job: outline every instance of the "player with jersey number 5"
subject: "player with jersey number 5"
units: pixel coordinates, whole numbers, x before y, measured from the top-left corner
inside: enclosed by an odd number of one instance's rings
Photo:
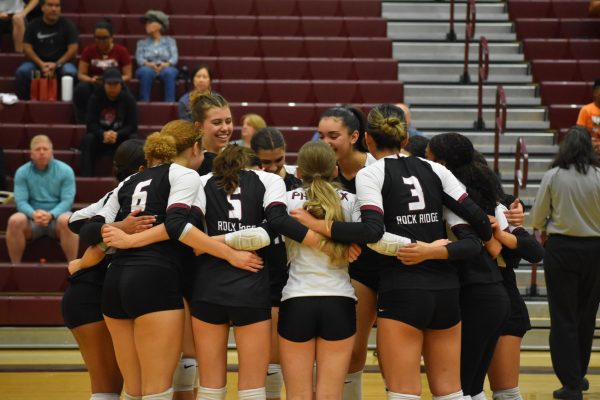
[[[176,240],[184,240],[191,221],[199,224],[200,216],[191,208],[200,188],[200,180],[196,172],[188,167],[197,168],[202,160],[200,143],[201,136],[191,123],[188,129],[182,129],[182,134],[178,137],[156,133],[148,137],[144,150],[150,168],[125,180],[115,191],[104,207],[92,221],[82,228],[80,235],[91,243],[101,242],[100,230],[103,223],[119,219],[133,210],[140,209],[144,215],[155,215],[158,222],[163,222],[170,237],[174,239],[136,249],[118,251],[114,256],[106,277],[102,303],[103,313],[114,343],[118,364],[123,374],[126,399],[171,399],[173,374],[180,357],[183,326],[183,306],[180,273],[180,252]],[[238,265],[260,265],[260,259],[251,253],[233,251],[228,247],[205,236],[198,241],[205,251],[226,257]]]
[[[464,187],[445,167],[419,158],[402,155],[400,151],[408,138],[403,111],[389,103],[374,107],[369,113],[365,138],[369,151],[378,161],[360,170],[356,178],[357,195],[361,211],[361,223],[329,222],[316,219],[302,209],[292,210],[291,214],[311,229],[336,241],[367,243],[377,242],[386,231],[416,241],[431,243],[443,257],[452,259],[458,256],[446,242],[435,242],[446,237],[442,215],[444,205],[469,222],[484,241],[491,241],[492,232],[487,215],[468,197]],[[389,399],[419,399],[421,394],[420,362],[422,354],[425,361],[430,389],[434,399],[454,400],[462,399],[460,379],[460,329],[459,284],[456,270],[443,260],[430,260],[408,267],[394,257],[388,257],[381,272],[378,293],[378,347]]]

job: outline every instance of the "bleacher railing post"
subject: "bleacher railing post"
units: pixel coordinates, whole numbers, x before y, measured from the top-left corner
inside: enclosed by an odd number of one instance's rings
[[[467,0],[466,15],[465,33],[464,58],[464,66],[462,75],[460,77],[460,83],[467,84],[465,83],[470,83],[469,66],[469,42],[474,36],[476,24],[476,15],[475,0]]]
[[[485,122],[483,116],[483,81],[488,79],[489,73],[489,48],[487,39],[483,36],[481,36],[479,42],[478,72],[478,101],[477,106],[478,108],[477,119],[474,123],[474,129],[485,129]]]
[[[455,4],[454,0],[450,0],[450,4],[449,23],[449,31],[446,36],[446,39],[451,42],[455,42],[457,40],[457,36],[454,27],[454,18]]]
[[[496,92],[495,119],[494,146],[494,156],[493,169],[495,173],[499,176],[500,175],[499,168],[499,151],[500,135],[503,134],[506,127],[506,121],[507,117],[506,112],[506,101],[505,92],[502,85],[498,85]]]

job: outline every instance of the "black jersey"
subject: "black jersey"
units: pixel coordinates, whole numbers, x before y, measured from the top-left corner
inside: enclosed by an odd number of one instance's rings
[[[205,204],[197,203],[204,212],[207,234],[212,236],[254,227],[262,224],[266,217],[269,209],[278,206],[286,206],[286,194],[285,185],[281,177],[263,171],[245,170],[240,173],[239,185],[233,194],[227,195],[218,185],[218,178],[209,173],[201,178],[205,196]],[[255,273],[235,268],[225,260],[206,254],[197,259],[192,298],[196,301],[200,301],[229,306],[271,308],[268,270],[264,269]]]
[[[206,151],[205,153],[204,151],[204,158],[202,163],[198,169],[198,175],[203,176],[212,172],[214,160],[218,154]]]
[[[140,215],[155,215],[157,225],[164,222],[171,239],[139,248],[117,251],[113,259],[113,265],[144,265],[179,266],[180,262],[179,256],[173,257],[174,253],[178,255],[180,245],[177,240],[183,231],[190,218],[191,206],[197,197],[200,186],[200,178],[195,171],[176,164],[162,164],[131,176],[122,182],[109,198],[107,203],[98,214],[107,222],[121,220],[134,210],[141,210]]]
[[[443,208],[446,203],[452,201],[457,203],[467,196],[464,186],[442,165],[412,156],[395,155],[384,158],[360,171],[357,176],[357,193],[361,210],[370,210],[382,213],[386,231],[414,240],[430,242],[446,237],[446,230],[443,218]],[[428,260],[416,266],[407,267],[394,257],[387,257],[385,266],[380,276],[380,292],[398,289],[444,289],[459,288],[459,283],[456,270],[448,261]]]

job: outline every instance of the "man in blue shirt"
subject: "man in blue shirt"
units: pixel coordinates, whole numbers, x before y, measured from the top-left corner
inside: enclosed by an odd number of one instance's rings
[[[27,242],[35,240],[46,235],[58,240],[68,261],[76,258],[79,244],[77,235],[71,232],[67,225],[75,194],[75,177],[72,168],[65,163],[53,158],[53,148],[50,139],[44,135],[38,135],[32,138],[30,146],[31,152],[31,161],[18,168],[15,174],[14,185],[14,190],[17,212],[9,218],[6,237],[6,241],[11,262],[15,264],[21,261]]]

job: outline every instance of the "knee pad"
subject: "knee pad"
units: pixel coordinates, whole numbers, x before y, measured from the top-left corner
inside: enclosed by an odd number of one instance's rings
[[[396,393],[388,390],[387,395],[387,399],[390,400],[419,400],[421,396],[417,395],[406,394],[400,393]]]
[[[241,400],[264,400],[266,399],[266,395],[265,386],[260,388],[249,389],[243,390],[238,390],[238,398]]]
[[[173,377],[173,388],[174,392],[191,391],[195,388],[195,385],[197,373],[197,361],[193,358],[182,358],[179,362],[175,370]]]
[[[173,388],[170,388],[165,391],[161,393],[159,393],[148,395],[144,395],[141,400],[172,400],[173,394]]]
[[[265,391],[266,389],[266,398],[270,399],[275,398],[280,398],[283,384],[283,378],[281,370],[281,366],[278,364],[269,364],[267,373]]]
[[[347,374],[344,382],[343,395],[344,400],[362,400],[362,375],[363,371],[361,370],[356,372]]]
[[[267,232],[263,228],[258,227],[254,228],[245,229],[225,234],[225,243],[231,247],[238,250],[257,250],[267,246],[270,244],[270,238]]]
[[[453,393],[445,395],[439,396],[432,396],[432,400],[462,400],[463,398],[463,393],[461,389],[460,391]]]
[[[116,393],[93,393],[90,398],[90,400],[119,400],[120,398],[120,394]]]
[[[226,387],[221,388],[217,389],[212,388],[208,388],[200,386],[198,391],[198,395],[197,400],[224,400],[226,396]]]
[[[142,400],[142,396],[132,396],[125,392],[123,392],[123,399],[126,400]]]
[[[474,396],[472,396],[472,400],[487,400],[484,392],[482,390],[482,392]]]
[[[522,400],[522,397],[518,386],[510,389],[494,391],[493,394],[493,399],[496,400]]]

